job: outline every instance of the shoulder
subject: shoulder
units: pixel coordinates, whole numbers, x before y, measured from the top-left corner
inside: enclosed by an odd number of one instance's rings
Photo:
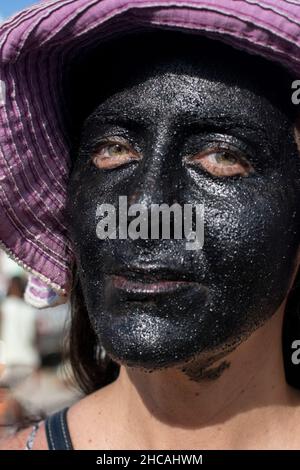
[[[87,450],[100,448],[106,449],[109,441],[114,440],[115,433],[114,424],[118,423],[119,419],[117,412],[117,407],[119,396],[116,396],[114,383],[104,387],[97,391],[83,398],[69,408],[67,415],[67,421],[72,443],[75,449],[83,449]],[[80,421],[80,426],[77,425]],[[105,434],[103,431],[105,428]]]
[[[108,385],[82,398],[71,406],[68,411],[68,423],[71,424],[79,420],[88,423],[94,416],[96,411],[100,411],[107,408],[111,398],[111,387],[112,386]]]
[[[33,426],[30,427],[18,432],[11,436],[7,438],[0,440],[0,450],[25,450],[26,445],[29,438],[33,430]],[[48,448],[45,430],[45,424],[43,421],[40,425],[35,437],[32,451],[33,450],[47,450]]]

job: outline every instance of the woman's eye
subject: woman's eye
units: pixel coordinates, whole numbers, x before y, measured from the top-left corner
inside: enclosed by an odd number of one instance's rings
[[[207,149],[193,156],[189,156],[185,159],[188,163],[202,167],[209,173],[215,176],[223,177],[239,175],[244,176],[248,176],[249,174],[254,172],[252,165],[243,157],[233,150],[219,147],[217,148],[213,148]]]
[[[115,143],[111,143],[103,144],[99,146],[92,156],[92,161],[95,166],[100,169],[112,169],[126,164],[131,161],[140,159],[140,155],[129,146],[121,143]]]

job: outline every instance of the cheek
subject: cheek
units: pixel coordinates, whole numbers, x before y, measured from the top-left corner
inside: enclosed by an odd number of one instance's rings
[[[97,205],[104,196],[105,190],[103,184],[93,177],[92,173],[78,170],[73,172],[69,181],[68,190],[68,194],[67,209],[71,235],[75,245],[75,247],[82,245],[84,246],[92,241],[96,240],[96,234],[95,230],[96,226],[96,217]]]
[[[235,292],[235,301],[239,298],[258,304],[265,305],[272,299],[277,304],[284,298],[293,270],[299,244],[300,224],[300,214],[295,195],[289,195],[289,189],[280,187],[279,183],[265,188],[257,187],[254,192],[245,191],[241,192],[234,191],[231,198],[227,197],[207,204],[206,209],[206,223],[204,247],[203,252],[208,268],[208,277],[222,295]]]

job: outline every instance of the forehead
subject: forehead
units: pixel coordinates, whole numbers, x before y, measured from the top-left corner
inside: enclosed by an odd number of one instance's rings
[[[268,120],[272,114],[276,114],[276,109],[267,98],[259,89],[259,83],[249,81],[248,77],[228,65],[226,68],[217,62],[217,57],[215,62],[200,61],[196,64],[189,61],[167,59],[163,65],[158,65],[155,69],[152,63],[142,69],[137,66],[130,71],[130,78],[124,78],[124,84],[121,91],[116,91],[113,87],[105,100],[98,106],[97,112],[98,116],[109,114],[132,116],[136,120],[140,119],[148,122],[159,117],[167,119],[180,120],[196,118],[200,119],[230,116],[238,118],[242,116],[257,120]]]
[[[98,120],[108,120],[130,122],[147,127],[169,122],[174,128],[181,128],[197,121],[204,126],[207,121],[226,120],[235,124],[243,121],[244,125],[262,128],[264,132],[272,136],[274,132],[286,119],[279,106],[264,91],[266,77],[253,79],[253,73],[249,78],[249,69],[235,61],[235,54],[229,50],[226,59],[220,57],[217,50],[215,55],[199,57],[192,56],[182,58],[179,53],[173,57],[157,58],[147,64],[141,65],[136,63],[128,70],[123,70],[123,75],[119,80],[119,91],[112,86],[106,97],[97,108],[95,116]]]

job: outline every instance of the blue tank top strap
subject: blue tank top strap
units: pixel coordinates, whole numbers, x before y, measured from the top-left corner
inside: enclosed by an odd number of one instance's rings
[[[46,418],[45,424],[46,434],[49,450],[73,450],[72,444],[69,431],[66,417],[68,409],[68,406],[62,410],[55,413]]]

